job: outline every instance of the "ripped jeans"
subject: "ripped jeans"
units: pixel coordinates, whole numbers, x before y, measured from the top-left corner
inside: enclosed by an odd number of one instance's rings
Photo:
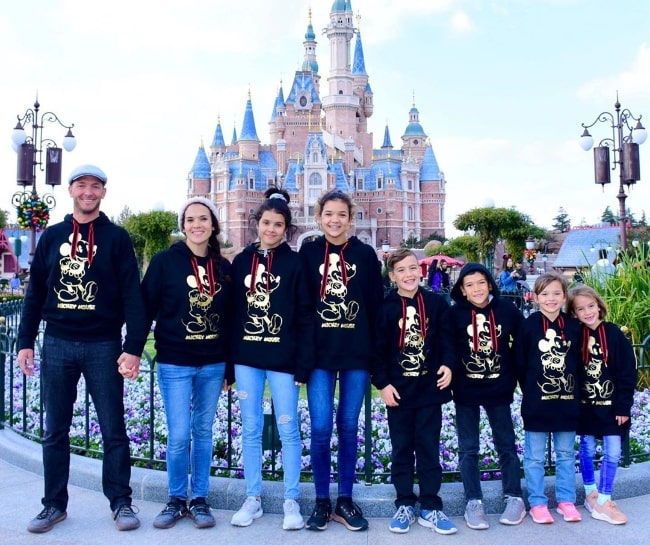
[[[297,500],[299,496],[299,487],[302,449],[297,409],[299,389],[292,374],[259,369],[243,365],[235,364],[236,383],[242,419],[242,439],[244,474],[247,496],[260,497],[262,488],[262,437],[264,421],[263,398],[266,381],[268,381],[274,406],[277,426],[282,444],[281,463],[284,474],[285,499]]]

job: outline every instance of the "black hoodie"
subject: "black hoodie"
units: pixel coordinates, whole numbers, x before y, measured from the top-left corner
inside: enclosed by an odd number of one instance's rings
[[[442,297],[420,287],[413,298],[402,297],[396,290],[391,290],[383,302],[379,320],[376,364],[372,371],[372,383],[380,390],[390,384],[395,387],[400,396],[399,407],[414,408],[445,403],[451,400],[451,388],[440,390],[437,386],[438,372],[441,365],[445,365],[451,369],[453,378],[456,370],[452,354],[444,351],[447,346],[442,340],[449,332],[444,330],[445,326],[444,317],[448,305]]]
[[[630,419],[622,426],[616,423],[616,416],[631,416],[631,411],[637,379],[636,361],[633,348],[618,326],[610,322],[602,322],[595,331],[585,326],[582,327],[581,367],[581,400],[578,433],[597,436],[614,435],[621,435],[630,427]]]
[[[512,347],[513,340],[522,321],[523,317],[514,304],[499,297],[499,290],[493,278],[482,264],[470,262],[464,265],[451,292],[451,296],[455,304],[448,309],[446,320],[451,330],[450,340],[453,346],[458,368],[453,378],[453,395],[455,403],[463,405],[478,405],[489,406],[509,404],[513,401],[513,393],[516,386],[516,364]],[[479,308],[472,304],[462,292],[463,279],[469,274],[481,273],[489,283],[490,289],[489,301],[485,307]]]
[[[231,265],[227,259],[221,258],[216,269],[209,266],[208,258],[195,256],[185,242],[180,241],[175,243],[168,249],[158,253],[152,258],[143,280],[142,287],[149,323],[156,319],[155,337],[158,362],[184,366],[196,366],[227,361],[230,335],[232,286],[230,279]]]
[[[376,347],[376,327],[379,308],[383,299],[383,292],[380,263],[373,248],[352,235],[343,245],[333,245],[322,236],[301,246],[300,252],[308,278],[307,297],[311,306],[311,313],[315,318],[315,367],[323,369],[334,370],[364,369],[369,371],[373,363]]]
[[[525,430],[536,432],[576,431],[578,426],[580,386],[580,356],[581,326],[579,322],[562,311],[552,323],[541,311],[532,314],[523,322],[515,342],[519,384],[523,393],[521,411]]]
[[[127,332],[122,349],[128,354],[141,356],[147,336],[145,311],[140,290],[140,278],[132,242],[126,230],[112,223],[102,211],[99,216],[91,222],[80,224],[73,220],[72,214],[66,215],[63,221],[47,228],[39,240],[30,270],[30,280],[22,311],[17,349],[33,348],[41,318],[46,322],[46,333],[54,337],[72,341],[108,341],[121,338],[123,324],[126,323]]]
[[[259,243],[248,245],[233,261],[234,301],[232,355],[233,363],[257,368],[294,374],[297,382],[307,382],[313,363],[313,319],[308,302],[306,278],[300,258],[285,242],[276,248],[265,251],[259,250]]]

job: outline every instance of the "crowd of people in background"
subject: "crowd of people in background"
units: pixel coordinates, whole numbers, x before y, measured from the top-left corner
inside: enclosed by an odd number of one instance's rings
[[[295,251],[289,246],[294,230],[287,191],[271,187],[249,221],[255,240],[230,262],[220,254],[218,210],[210,200],[197,196],[182,203],[177,222],[184,239],[154,256],[141,283],[129,235],[98,210],[106,192],[107,176],[98,166],[81,165],[68,178],[74,212],[45,231],[36,249],[18,335],[18,362],[25,375],[34,375],[34,345],[41,319],[46,323],[40,370],[47,418],[43,443],[44,489],[41,512],[27,525],[31,533],[47,532],[67,517],[70,424],[78,379],[83,375],[96,408],[104,442],[103,488],[118,530],[134,530],[141,524],[131,500],[128,438],[124,427],[123,380],[138,377],[141,354],[150,328],[155,323],[156,370],[168,427],[167,475],[168,501],[152,525],[167,530],[186,517],[199,529],[216,525],[208,500],[213,421],[220,391],[236,387],[241,410],[245,500],[230,522],[246,528],[263,515],[262,474],[262,439],[265,387],[269,387],[280,437],[284,483],[283,530],[325,531],[331,520],[354,532],[370,527],[353,495],[357,458],[358,418],[370,381],[386,403],[392,448],[391,481],[395,489],[395,514],[388,525],[391,532],[406,533],[415,522],[440,534],[456,534],[457,528],[444,512],[439,444],[443,404],[454,401],[465,506],[464,520],[471,530],[489,529],[478,470],[481,409],[487,414],[502,474],[503,510],[498,522],[514,527],[528,515],[538,524],[554,523],[544,488],[546,449],[550,434],[555,455],[557,511],[566,522],[578,522],[574,443],[578,434],[586,509],[593,518],[617,525],[628,521],[611,497],[623,436],[629,426],[636,371],[631,345],[614,325],[604,321],[607,309],[596,292],[581,285],[570,291],[563,275],[542,273],[532,287],[540,311],[525,318],[505,296],[518,293],[527,272],[509,257],[497,281],[481,263],[465,263],[452,286],[446,259],[432,262],[425,287],[418,259],[410,249],[398,249],[387,257],[386,266],[393,288],[384,296],[380,263],[373,249],[348,233],[355,213],[350,195],[335,189],[319,197],[314,213],[322,234]],[[310,448],[315,501],[306,522],[299,508],[301,444],[297,410],[300,388],[305,385],[310,417]],[[521,389],[525,444],[523,460],[527,497],[523,494],[511,407],[517,384]],[[331,501],[331,442],[336,433],[336,503]],[[594,457],[600,439],[604,453],[598,484],[594,474]]]

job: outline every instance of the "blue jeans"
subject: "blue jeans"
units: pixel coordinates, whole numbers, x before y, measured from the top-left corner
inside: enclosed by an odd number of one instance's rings
[[[598,490],[601,494],[611,495],[614,481],[618,465],[621,455],[621,436],[617,435],[608,435],[603,437],[603,456],[600,468],[600,476]],[[594,463],[594,457],[596,449],[596,437],[588,435],[582,435],[580,438],[580,446],[579,455],[581,471],[584,485],[590,485],[595,484]]]
[[[225,371],[225,363],[216,363],[199,366],[184,366],[157,362],[158,382],[164,404],[168,432],[167,455],[166,454],[169,497],[186,499],[188,490],[188,472],[191,467],[190,487],[193,498],[208,497],[210,468],[213,454],[213,442],[212,427]]]
[[[242,421],[242,438],[244,473],[246,485],[246,495],[260,497],[262,487],[262,438],[264,421],[263,398],[266,379],[268,381],[275,412],[277,425],[282,445],[282,466],[284,474],[285,499],[297,500],[299,496],[299,487],[302,453],[302,447],[297,409],[299,389],[292,374],[260,369],[238,364],[234,366]]]
[[[480,407],[455,404],[459,452],[459,463],[466,501],[483,498],[480,480],[479,466],[480,438]],[[504,496],[522,497],[520,469],[520,463],[515,444],[515,438],[510,405],[484,406],[490,424],[492,440],[499,457],[499,464],[502,474],[502,487]]]
[[[321,369],[313,369],[307,385],[307,391],[311,425],[311,459],[317,500],[329,498],[329,490],[331,467],[331,449],[330,444],[333,431],[334,407],[334,396],[337,374],[339,378],[339,400],[336,415],[336,423],[338,434],[337,466],[338,470],[338,495],[351,498],[358,454],[357,438],[359,425],[358,420],[370,374],[365,370],[355,370],[333,371]]]
[[[525,431],[524,469],[530,506],[547,505],[548,499],[544,492],[545,456],[549,432],[537,432]],[[564,431],[562,432],[552,432],[553,446],[556,458],[556,470],[555,483],[556,499],[558,503],[563,502],[575,503],[576,499],[575,468],[575,432]]]
[[[129,484],[131,471],[130,458],[130,443],[125,429],[123,395],[123,378],[118,371],[117,360],[122,351],[120,340],[100,342],[87,342],[69,341],[45,335],[43,343],[43,353],[41,371],[41,382],[45,414],[45,432],[43,441],[44,489],[43,505],[55,507],[63,511],[67,510],[70,455],[70,442],[69,435],[73,412],[73,406],[77,397],[77,384],[82,374],[96,410],[103,441],[102,481],[103,493],[109,499],[111,509],[115,510],[123,505],[130,505],[132,491]]]

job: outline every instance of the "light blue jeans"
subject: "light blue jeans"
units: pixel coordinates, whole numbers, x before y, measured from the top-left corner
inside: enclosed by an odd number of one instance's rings
[[[621,455],[621,436],[617,435],[608,435],[603,437],[603,456],[600,468],[600,475],[598,489],[599,493],[611,496],[615,477],[618,465]],[[595,484],[594,463],[594,457],[596,449],[596,437],[589,435],[582,435],[580,439],[580,464],[583,481],[585,485]]]
[[[548,432],[537,432],[525,431],[525,437],[524,460],[523,464],[530,506],[547,505],[548,499],[544,492],[545,460]],[[575,451],[574,447],[576,434],[572,431],[565,431],[561,432],[552,432],[553,445],[556,461],[555,489],[557,502],[566,502],[575,503],[576,499],[575,466]]]
[[[246,485],[246,495],[260,497],[262,487],[262,438],[264,421],[263,398],[266,380],[268,380],[275,411],[276,421],[282,445],[282,466],[284,474],[285,499],[297,500],[299,496],[299,489],[302,449],[297,409],[299,389],[292,374],[260,369],[238,364],[234,366],[242,421],[242,439],[244,474]]]
[[[186,499],[188,494],[188,473],[191,466],[190,490],[193,498],[207,498],[209,489],[209,479],[213,450],[213,441],[212,428],[225,371],[225,363],[209,364],[197,367],[168,364],[157,362],[158,383],[163,399],[168,428],[167,467],[169,496]]]
[[[353,370],[336,371],[320,369],[313,369],[307,385],[307,391],[311,425],[311,446],[310,451],[317,499],[329,498],[329,490],[332,452],[330,444],[333,432],[334,414],[334,396],[338,374],[339,382],[339,402],[336,414],[336,424],[338,435],[337,467],[338,471],[338,497],[352,497],[358,452],[359,415],[368,383],[369,377],[368,371],[359,369]]]

